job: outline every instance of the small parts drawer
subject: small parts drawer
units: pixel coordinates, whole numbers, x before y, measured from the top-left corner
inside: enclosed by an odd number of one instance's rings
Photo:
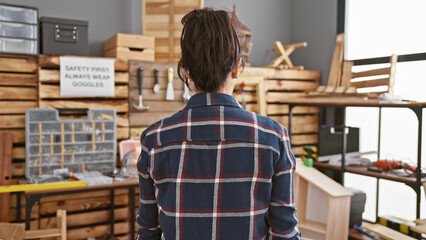
[[[0,53],[24,54],[35,55],[39,54],[38,53],[38,47],[37,40],[20,39],[14,38],[8,38],[0,37]]]
[[[0,22],[0,37],[22,38],[31,39],[37,39],[38,37],[38,27],[35,25],[17,23],[5,22]]]
[[[28,8],[24,7],[12,6],[0,4],[0,20],[3,21],[17,22],[33,24],[37,24],[38,22],[37,9]]]

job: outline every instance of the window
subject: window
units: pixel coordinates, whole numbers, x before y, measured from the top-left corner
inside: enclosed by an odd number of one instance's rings
[[[350,60],[369,59],[374,62],[385,63],[381,57],[388,57],[394,53],[402,56],[397,64],[394,90],[394,94],[406,99],[426,102],[426,33],[423,29],[426,22],[426,16],[423,11],[426,7],[426,1],[422,0],[345,0],[345,41],[344,60]],[[408,109],[382,109],[381,159],[388,159],[401,160],[408,163],[417,164],[417,119],[414,113]],[[379,206],[378,216],[382,216],[387,214],[411,220],[415,220],[416,194],[412,189],[404,184],[380,179]],[[360,127],[360,148],[362,152],[377,150],[378,124],[378,109],[364,108],[347,108],[346,125]],[[375,194],[376,188],[375,179],[347,173],[345,179],[346,186],[364,190],[367,194],[367,202],[363,218],[368,220],[375,221]],[[426,218],[425,198],[422,191],[421,218]],[[422,167],[426,166],[426,143],[423,139]],[[412,56],[419,56],[416,61],[401,61],[401,59],[407,59]],[[377,159],[377,155],[369,156],[373,161]],[[423,131],[424,140],[426,138],[425,127]],[[425,120],[426,115],[424,110],[423,115]],[[426,127],[426,120],[422,125]]]

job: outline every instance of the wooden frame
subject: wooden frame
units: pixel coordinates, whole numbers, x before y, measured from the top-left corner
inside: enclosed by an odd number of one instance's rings
[[[254,76],[252,77],[248,77],[238,78],[236,83],[236,87],[240,85],[244,82],[245,85],[250,86],[254,86],[256,91],[257,103],[257,112],[262,115],[266,116],[267,112],[266,111],[266,93],[265,88],[264,77],[258,76]]]
[[[298,209],[297,216],[299,220],[298,226],[304,234],[304,236],[328,240],[337,239],[347,239],[349,230],[350,204],[352,193],[341,185],[312,167],[305,167],[301,161],[297,161],[295,180],[296,184],[295,205]],[[313,199],[312,196],[308,196],[308,189],[313,186],[326,196],[320,197],[327,200],[327,206],[315,206],[315,208],[309,208],[308,203],[308,199]],[[324,209],[327,208],[326,217],[326,223],[323,222],[309,219],[308,216],[309,210],[316,209]],[[316,204],[320,203],[319,200]]]

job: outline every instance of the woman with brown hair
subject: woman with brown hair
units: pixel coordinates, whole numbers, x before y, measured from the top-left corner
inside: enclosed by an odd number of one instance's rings
[[[298,239],[300,236],[295,215],[293,174],[295,169],[295,160],[290,148],[288,132],[283,126],[269,118],[243,109],[232,95],[236,79],[243,65],[241,48],[234,25],[237,18],[225,11],[209,9],[199,9],[186,14],[182,20],[183,28],[181,39],[182,57],[178,65],[178,72],[181,79],[197,93],[190,98],[185,108],[172,116],[161,120],[147,128],[141,135],[142,150],[138,163],[138,169],[140,173],[140,206],[137,221],[140,226],[138,239]]]

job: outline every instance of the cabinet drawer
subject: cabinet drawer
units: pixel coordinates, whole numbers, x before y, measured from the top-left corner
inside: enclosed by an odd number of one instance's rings
[[[37,25],[33,25],[20,23],[2,22],[0,22],[0,37],[24,38],[33,39],[37,39],[38,37],[38,29]]]
[[[38,23],[37,14],[37,10],[35,9],[20,7],[16,6],[0,5],[0,20],[4,21],[21,22],[25,23],[36,24]]]
[[[16,38],[4,38],[0,37],[0,52],[3,53],[24,54],[33,55],[37,55],[38,53],[37,40],[18,39]]]

